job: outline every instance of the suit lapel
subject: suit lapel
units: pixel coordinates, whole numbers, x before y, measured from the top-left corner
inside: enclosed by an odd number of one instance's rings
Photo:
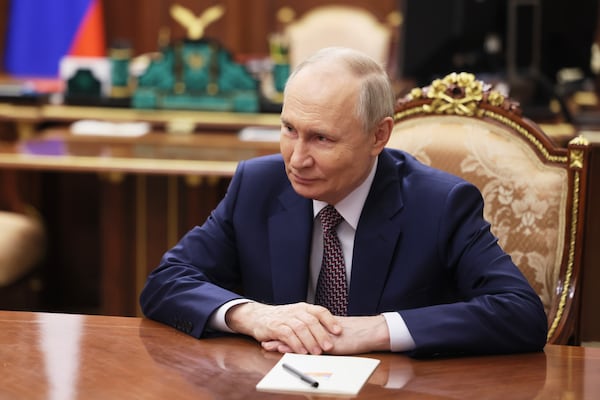
[[[291,187],[280,196],[281,208],[268,219],[269,229],[270,253],[272,273],[273,300],[275,304],[283,304],[306,301],[308,280],[308,267],[311,248],[312,228],[312,202],[296,194]]]
[[[403,206],[400,191],[401,183],[396,162],[384,151],[380,157],[376,174],[360,218],[355,238],[348,310],[349,315],[372,315],[381,311],[377,308],[387,280],[388,273],[396,247],[401,235],[401,228],[396,218]]]

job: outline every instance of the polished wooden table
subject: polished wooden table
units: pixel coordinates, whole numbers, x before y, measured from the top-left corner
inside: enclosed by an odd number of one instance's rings
[[[255,385],[279,359],[279,354],[263,352],[257,342],[241,337],[232,337],[198,340],[164,325],[142,318],[0,311],[0,399],[178,399],[258,399],[307,398],[302,395],[273,394],[256,391]],[[415,360],[399,354],[377,353],[368,355],[382,361],[359,394],[360,399],[578,399],[597,399],[600,392],[600,349],[548,345],[544,352],[518,355]]]
[[[49,104],[29,105],[19,105],[0,102],[0,121],[9,121],[13,123],[20,139],[25,139],[36,136],[39,126],[48,123],[69,123],[84,119],[118,122],[124,122],[141,121],[150,123],[164,131],[174,127],[192,130],[210,130],[215,129],[235,132],[242,128],[249,126],[278,127],[280,123],[279,114],[220,112],[189,110],[140,109],[53,105]]]

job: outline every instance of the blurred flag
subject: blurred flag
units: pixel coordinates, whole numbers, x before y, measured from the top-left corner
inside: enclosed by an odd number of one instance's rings
[[[94,57],[103,57],[106,53],[104,25],[101,0],[12,0],[10,6],[6,45],[4,58],[6,72],[16,76],[43,77],[58,77],[60,60],[64,55]]]

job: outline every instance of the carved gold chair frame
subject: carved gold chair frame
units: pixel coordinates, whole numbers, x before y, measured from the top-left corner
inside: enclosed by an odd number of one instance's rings
[[[409,124],[412,131],[420,129],[415,127],[427,118],[436,117],[438,122],[442,116],[452,116],[462,124],[476,123],[493,126],[492,130],[508,132],[508,141],[521,141],[532,150],[544,167],[559,169],[567,182],[563,183],[567,193],[561,194],[563,200],[560,204],[560,222],[551,226],[562,238],[557,241],[556,259],[560,266],[548,266],[555,269],[554,279],[547,279],[547,301],[545,305],[549,324],[548,343],[579,344],[578,314],[580,291],[583,226],[585,219],[585,201],[587,182],[589,144],[582,136],[571,139],[566,148],[557,146],[542,130],[537,124],[523,116],[520,105],[469,73],[452,73],[441,79],[434,80],[428,87],[414,89],[406,96],[397,100],[394,132],[391,136],[399,149],[404,147],[406,138],[403,134]],[[443,136],[443,124],[427,128],[430,142],[438,140]],[[407,138],[418,142],[421,131]],[[443,146],[452,147],[452,139],[444,139]],[[428,154],[428,161],[435,167],[435,155],[432,159]],[[437,152],[445,152],[445,148],[438,145]],[[412,146],[414,152],[422,144]],[[495,232],[492,222],[492,231],[498,236],[503,235]],[[503,244],[503,238],[499,236],[499,242]],[[531,180],[536,178],[531,172]]]

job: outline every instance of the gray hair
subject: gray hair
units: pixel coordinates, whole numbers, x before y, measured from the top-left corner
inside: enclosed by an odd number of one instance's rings
[[[394,112],[395,96],[390,80],[384,68],[374,60],[365,54],[349,48],[337,47],[328,47],[320,50],[299,64],[290,75],[287,82],[289,82],[305,67],[322,62],[330,62],[341,61],[351,73],[362,79],[357,106],[356,115],[363,123],[364,132],[371,132],[385,117],[393,117]]]

